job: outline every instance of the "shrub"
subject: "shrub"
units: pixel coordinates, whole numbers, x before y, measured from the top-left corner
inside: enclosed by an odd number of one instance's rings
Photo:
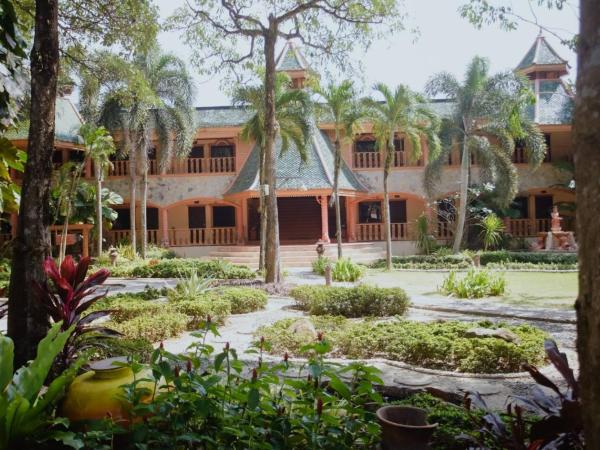
[[[422,214],[415,220],[416,226],[416,246],[420,252],[426,255],[431,254],[434,250],[436,248],[437,244],[435,237],[430,233],[430,227],[428,215]]]
[[[570,265],[573,269],[577,269],[577,255],[573,253],[541,252],[519,252],[495,251],[493,252],[482,252],[480,261],[482,265],[487,265],[493,263],[518,263],[545,264]]]
[[[494,213],[491,213],[482,218],[479,224],[481,229],[480,236],[484,244],[484,248],[486,251],[490,248],[496,248],[502,240],[505,227],[503,220]]]
[[[577,264],[541,263],[510,262],[503,262],[501,263],[488,263],[485,267],[490,269],[501,270],[530,271],[577,271]]]
[[[364,273],[364,269],[360,266],[349,259],[345,258],[339,258],[336,262],[332,270],[332,277],[333,281],[352,282],[356,281],[362,277]]]
[[[506,287],[506,280],[502,274],[495,274],[487,270],[471,269],[464,275],[460,279],[455,271],[451,271],[442,284],[440,291],[446,295],[452,295],[461,298],[479,298],[491,296],[498,296],[504,294]]]
[[[211,279],[200,277],[197,272],[192,272],[184,276],[180,277],[179,281],[176,287],[180,297],[185,298],[195,298],[208,292],[211,288]]]
[[[245,266],[237,265],[221,260],[213,260],[209,261],[194,259],[185,259],[176,258],[167,260],[160,260],[155,264],[145,264],[135,266],[131,272],[132,275],[137,277],[158,278],[172,278],[185,276],[191,273],[195,273],[199,276],[204,278],[225,279],[250,279],[255,277],[254,272]]]
[[[150,244],[147,246],[146,253],[146,257],[150,259],[173,259],[177,257],[176,253],[171,249],[165,248]]]
[[[119,323],[124,322],[143,315],[149,315],[160,314],[170,307],[163,302],[149,301],[136,299],[131,301],[122,301],[118,303],[117,302],[113,303],[113,308],[111,311],[110,316],[111,320]]]
[[[184,314],[187,319],[187,329],[194,329],[204,320],[210,315],[213,322],[220,323],[224,322],[231,312],[231,303],[224,299],[212,296],[207,296],[192,300],[184,300],[173,303],[173,309],[179,313]]]
[[[322,276],[325,275],[325,267],[330,264],[333,266],[332,259],[324,256],[319,256],[317,259],[312,262],[312,271],[317,274]]]
[[[461,254],[434,254],[430,255],[417,255],[394,257],[392,259],[393,266],[397,269],[416,270],[429,270],[452,269],[463,269],[472,267],[472,260],[467,255]],[[383,259],[372,264],[372,268],[385,268],[385,262]],[[439,248],[436,252],[440,252]]]
[[[151,343],[147,340],[142,338],[138,339],[118,338],[109,338],[111,339],[102,340],[101,343],[90,356],[90,360],[99,360],[113,357],[122,356],[133,358],[142,363],[149,363],[154,349]]]
[[[435,397],[428,393],[423,392],[412,395],[399,401],[392,402],[392,404],[411,406],[427,410],[427,419],[429,423],[438,423],[438,427],[434,431],[431,442],[431,448],[447,450],[464,450],[466,447],[465,442],[455,437],[464,434],[471,436],[478,436],[479,427],[475,426],[467,411],[460,406],[449,403]],[[484,415],[479,412],[478,417]]]
[[[302,286],[292,289],[290,294],[296,301],[298,306],[314,315],[338,315],[353,318],[371,316],[379,317],[405,314],[409,304],[409,300],[405,291],[399,288],[383,288],[366,285],[362,285],[355,287]]]
[[[240,314],[252,312],[266,307],[268,299],[267,293],[259,289],[247,287],[230,287],[228,288],[222,288],[215,291],[212,297],[217,297],[225,300],[229,302],[231,306],[231,314]]]
[[[324,331],[336,354],[357,359],[380,357],[403,362],[427,368],[479,373],[503,373],[519,371],[523,364],[540,364],[544,362],[543,342],[547,335],[544,331],[528,325],[510,326],[488,322],[468,323],[455,321],[428,323],[400,320],[379,322],[371,321],[353,321],[321,317],[319,322],[311,318],[317,330]],[[278,352],[285,351],[298,355],[303,345],[307,344],[306,338],[292,332],[289,327],[295,320],[289,319],[285,321],[280,321],[269,327],[262,327],[256,332],[257,336],[263,335],[272,344],[272,351]],[[476,327],[489,328],[503,328],[515,334],[518,339],[518,343],[509,342],[497,337],[471,337],[469,330]]]
[[[190,319],[184,314],[167,310],[156,314],[143,314],[126,321],[120,322],[111,322],[111,327],[123,334],[125,338],[134,339],[145,339],[151,342],[155,342],[177,336],[185,330]]]

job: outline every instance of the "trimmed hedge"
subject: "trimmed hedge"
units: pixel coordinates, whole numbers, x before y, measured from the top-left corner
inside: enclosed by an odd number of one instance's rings
[[[295,299],[298,306],[313,315],[337,315],[351,318],[366,317],[381,317],[397,315],[404,315],[410,303],[406,292],[399,288],[383,288],[367,285],[352,287],[305,286],[297,287],[291,290],[290,296]]]
[[[318,322],[311,318],[316,329],[324,332],[325,338],[331,342],[334,354],[355,359],[382,357],[391,360],[400,361],[422,367],[463,372],[484,373],[507,373],[520,371],[523,364],[542,365],[545,360],[543,343],[547,335],[544,331],[529,325],[508,326],[501,323],[495,324],[488,322],[471,323],[454,321],[425,323],[405,320],[381,321],[357,321],[323,318]],[[291,326],[296,320],[287,318],[268,327],[262,327],[257,330],[256,336],[263,336],[271,345],[271,353],[280,354],[286,351],[291,354],[301,356],[300,348],[308,343],[306,334],[295,333]],[[520,343],[512,343],[496,337],[470,337],[466,331],[475,327],[493,328],[500,327],[510,330],[518,337]]]
[[[264,290],[247,287],[229,287],[215,290],[212,294],[213,297],[221,298],[229,302],[231,306],[231,314],[243,314],[263,309],[266,307],[268,300],[268,296]]]
[[[255,278],[255,274],[252,270],[245,266],[232,264],[228,262],[220,260],[214,260],[208,261],[204,260],[175,258],[167,260],[156,260],[151,264],[149,263],[137,266],[131,272],[132,276],[150,278],[171,278],[184,276],[190,272],[194,272],[203,277],[219,279],[248,279]]]
[[[131,339],[120,337],[120,338],[101,339],[101,346],[93,348],[95,350],[90,356],[90,360],[100,360],[113,357],[124,356],[134,358],[139,362],[144,363],[149,363],[154,349],[151,343],[146,339],[141,338]]]
[[[486,252],[481,253],[480,260],[482,265],[506,263],[523,263],[535,265],[548,265],[569,266],[575,269],[577,268],[577,256],[575,253],[549,252],[520,252],[498,251]]]
[[[392,258],[393,267],[397,269],[429,270],[452,269],[464,269],[472,266],[472,259],[468,256],[461,253],[456,255],[422,255],[400,256],[396,256]],[[380,260],[371,265],[372,268],[385,268],[385,260]]]
[[[122,322],[111,321],[106,323],[106,326],[115,330],[123,334],[125,338],[132,339],[145,339],[151,342],[156,342],[174,337],[185,331],[189,322],[189,318],[185,314],[173,312],[170,308],[160,313],[156,314],[144,314]]]
[[[188,318],[187,329],[196,329],[200,322],[206,320],[208,315],[211,315],[211,320],[217,323],[223,323],[231,313],[231,303],[225,299],[213,297],[202,297],[192,300],[184,300],[172,303],[172,308],[177,312],[183,314]]]

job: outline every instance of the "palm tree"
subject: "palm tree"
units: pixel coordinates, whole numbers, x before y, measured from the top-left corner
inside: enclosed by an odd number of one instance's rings
[[[141,172],[141,240],[141,256],[145,258],[147,239],[147,227],[146,214],[149,161],[149,153],[153,147],[153,136],[157,135],[160,152],[159,166],[163,172],[175,157],[187,157],[195,133],[192,106],[194,95],[193,81],[188,73],[183,60],[171,54],[163,53],[156,47],[144,54],[136,56],[130,64],[110,54],[99,53],[96,59],[104,78],[99,81],[90,74],[83,76],[83,110],[97,122],[114,131],[122,132],[121,153],[129,156],[130,194],[130,222],[132,247],[136,252],[136,187],[138,179],[138,171]]]
[[[428,142],[429,153],[435,157],[439,153],[440,143],[437,133],[439,128],[439,121],[437,115],[430,109],[426,100],[420,95],[412,91],[404,85],[400,85],[393,91],[386,85],[380,82],[374,86],[375,90],[383,96],[383,102],[372,99],[364,99],[368,109],[368,114],[373,124],[373,130],[378,150],[383,153],[384,164],[383,173],[383,184],[384,196],[383,214],[386,245],[386,268],[391,271],[392,265],[391,230],[388,185],[388,180],[395,154],[395,140],[398,134],[404,134],[411,142],[410,160],[417,161],[422,155],[421,137],[425,137]]]
[[[518,182],[516,170],[512,162],[516,139],[520,139],[524,144],[530,165],[535,168],[543,161],[546,151],[546,145],[542,134],[534,123],[527,116],[526,109],[535,99],[528,86],[528,80],[511,72],[490,76],[488,60],[476,56],[468,66],[463,85],[450,73],[441,73],[434,76],[427,84],[426,91],[431,96],[442,94],[455,102],[451,117],[442,121],[441,133],[442,149],[437,155],[430,157],[425,173],[425,186],[430,196],[432,196],[446,161],[454,146],[458,146],[461,150],[460,187],[458,214],[453,247],[454,253],[459,251],[463,238],[467,212],[468,187],[470,182],[471,160],[472,155],[476,157],[480,166],[480,182],[491,182],[495,184],[495,192],[498,205],[502,207],[507,206],[513,199],[517,191]]]
[[[356,99],[356,95],[353,82],[349,80],[346,80],[337,85],[333,83],[329,84],[326,88],[317,88],[316,91],[325,101],[322,107],[326,116],[333,123],[335,135],[334,146],[334,181],[332,201],[335,205],[336,225],[336,236],[338,259],[342,258],[342,244],[341,209],[339,199],[339,176],[341,168],[342,154],[341,156],[342,133],[345,139],[352,139],[358,128],[359,121],[364,115],[364,111],[360,104]]]
[[[292,88],[291,80],[286,73],[278,73],[275,80],[275,101],[277,137],[281,138],[281,153],[286,152],[293,146],[299,153],[304,162],[307,158],[307,145],[312,125],[310,121],[311,113],[311,102],[310,97],[306,91]],[[254,141],[259,150],[259,179],[260,185],[259,208],[261,216],[260,225],[260,245],[259,270],[264,269],[267,226],[266,194],[263,188],[265,181],[264,155],[266,138],[265,123],[265,95],[264,84],[255,86],[241,87],[234,92],[234,103],[241,105],[255,112],[245,124],[241,133],[241,138],[247,142]]]
[[[102,226],[103,222],[102,201],[102,185],[105,174],[112,165],[110,158],[116,151],[112,137],[104,127],[97,127],[91,124],[87,124],[82,127],[80,132],[84,140],[87,153],[94,166],[94,174],[96,186],[95,193],[96,202],[95,206],[96,212],[96,219],[97,255],[101,256],[103,247],[103,231]]]

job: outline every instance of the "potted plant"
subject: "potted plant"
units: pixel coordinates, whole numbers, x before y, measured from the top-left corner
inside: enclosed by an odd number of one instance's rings
[[[427,412],[420,408],[408,406],[391,405],[379,408],[376,412],[377,418],[382,428],[382,442],[381,446],[382,450],[424,450],[429,449],[429,442],[438,424],[427,424]]]

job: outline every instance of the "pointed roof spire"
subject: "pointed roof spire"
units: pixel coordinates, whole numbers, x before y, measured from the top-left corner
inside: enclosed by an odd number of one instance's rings
[[[276,61],[276,70],[288,72],[293,71],[305,71],[309,69],[308,63],[300,50],[292,40],[288,40],[285,45]]]
[[[566,73],[568,64],[568,62],[560,57],[556,51],[552,48],[543,35],[541,27],[534,43],[516,68],[516,69],[531,73],[533,66],[562,66],[559,68]]]

